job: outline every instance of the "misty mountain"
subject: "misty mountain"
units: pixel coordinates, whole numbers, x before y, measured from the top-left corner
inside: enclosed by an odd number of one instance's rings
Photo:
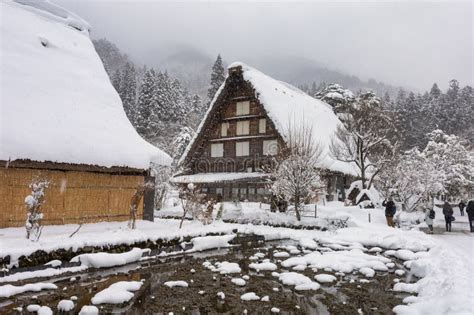
[[[307,58],[295,56],[274,56],[256,57],[239,60],[230,60],[223,54],[223,58],[226,64],[236,61],[242,61],[264,72],[277,79],[288,82],[296,86],[309,85],[313,83],[337,83],[353,91],[364,90],[371,89],[381,96],[387,91],[391,96],[395,96],[400,87],[397,87],[371,79],[366,81],[361,79],[357,76],[344,73],[344,72],[332,69]],[[205,98],[205,93],[208,87],[210,76],[210,70],[214,61],[217,56],[211,56],[195,48],[187,47],[183,47],[161,58],[157,57],[153,63],[159,69],[168,71],[170,75],[179,79],[192,93],[196,93]]]
[[[400,87],[397,87],[379,82],[373,79],[365,81],[354,75],[347,74],[341,71],[335,70],[320,64],[317,62],[303,57],[293,56],[271,56],[273,57],[257,58],[252,61],[254,66],[273,77],[283,81],[289,82],[295,86],[310,85],[313,81],[317,84],[324,83],[328,84],[333,83],[339,84],[355,92],[359,90],[372,90],[381,96],[387,91],[391,96],[395,96]]]

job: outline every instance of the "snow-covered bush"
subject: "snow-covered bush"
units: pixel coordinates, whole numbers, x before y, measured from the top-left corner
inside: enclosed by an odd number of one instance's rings
[[[29,239],[32,233],[36,240],[38,240],[41,234],[42,227],[41,226],[41,221],[43,218],[43,214],[41,211],[41,207],[45,201],[44,196],[45,190],[49,185],[49,181],[45,179],[39,179],[39,178],[32,181],[29,186],[31,193],[26,197],[24,201],[26,205],[27,214],[27,218],[25,223],[26,233],[26,238]]]

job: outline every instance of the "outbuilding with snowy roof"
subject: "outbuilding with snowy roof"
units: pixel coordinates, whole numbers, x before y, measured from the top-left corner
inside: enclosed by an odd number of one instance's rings
[[[132,195],[149,174],[150,164],[169,165],[171,161],[169,156],[140,137],[126,117],[120,98],[111,83],[89,37],[89,24],[77,16],[60,7],[45,0],[1,1],[2,20],[0,24],[1,42],[0,88],[1,92],[0,157],[0,217],[0,227],[23,225],[25,220],[25,198],[30,192],[27,184],[39,179],[49,181],[43,209],[44,223],[53,224],[127,219]],[[138,212],[143,213],[143,201]]]

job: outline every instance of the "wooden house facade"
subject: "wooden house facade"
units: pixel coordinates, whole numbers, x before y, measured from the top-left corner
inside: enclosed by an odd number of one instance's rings
[[[268,105],[272,98],[265,95],[264,89],[275,89],[285,97],[290,97],[289,93],[300,96],[301,91],[295,89],[286,91],[289,87],[243,64],[235,64],[229,68],[229,73],[227,79],[214,98],[206,115],[201,124],[195,137],[188,147],[180,161],[185,171],[173,178],[173,182],[184,184],[192,182],[199,185],[202,191],[213,198],[227,200],[268,201],[271,195],[268,187],[272,180],[266,171],[272,160],[286,144],[284,135],[281,131],[286,120],[293,116],[290,110],[286,115],[280,103],[273,104],[281,114],[276,116],[272,111],[272,107]],[[328,179],[328,200],[341,200],[345,199],[344,190],[350,184],[347,174],[322,168],[323,176]],[[254,80],[245,77],[246,72],[261,74],[261,80]]]

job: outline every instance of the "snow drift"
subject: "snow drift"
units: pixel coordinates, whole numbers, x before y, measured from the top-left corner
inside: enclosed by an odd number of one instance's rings
[[[112,86],[101,61],[89,37],[89,25],[82,19],[62,8],[47,1],[18,0],[0,3],[2,14],[2,23],[0,23],[1,41],[0,87],[1,97],[0,160],[11,161],[22,159],[105,166],[124,166],[141,169],[147,169],[151,161],[161,164],[170,164],[169,156],[147,142],[138,135],[126,116],[120,98]]]

